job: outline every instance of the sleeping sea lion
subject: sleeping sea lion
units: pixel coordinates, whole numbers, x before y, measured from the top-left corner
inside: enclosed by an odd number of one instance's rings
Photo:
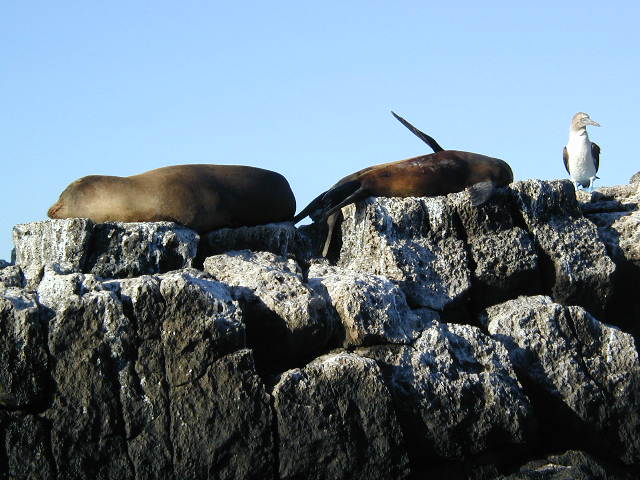
[[[295,212],[295,198],[286,179],[276,172],[248,166],[230,165],[193,164],[164,167],[127,177],[95,175],[83,177],[71,183],[62,193],[59,199],[48,211],[48,217],[58,219],[76,217],[88,218],[98,223],[110,221],[133,222],[174,221],[201,233],[224,227],[249,226],[290,220]]]
[[[445,150],[432,138],[417,129],[400,117],[394,114],[403,124],[432,147],[436,151],[430,154],[368,167],[345,177],[313,200],[294,218],[294,224],[309,215],[314,221],[328,221],[329,231],[323,250],[323,256],[326,256],[337,214],[341,208],[370,196],[396,197],[425,196],[437,196],[461,191],[465,189],[469,191],[472,205],[479,205],[487,201],[495,187],[506,186],[514,180],[511,168],[505,161],[479,154],[452,150]]]

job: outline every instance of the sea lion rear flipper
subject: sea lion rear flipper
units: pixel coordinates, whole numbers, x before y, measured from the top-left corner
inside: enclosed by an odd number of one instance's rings
[[[402,117],[391,111],[392,115],[401,123],[419,138],[429,145],[435,153],[445,150],[437,143],[437,141],[428,135],[418,129]]]
[[[494,185],[492,181],[488,180],[488,181],[479,182],[467,188],[472,206],[478,206],[486,202],[491,196],[494,190]]]
[[[326,213],[325,216],[329,216],[340,210],[341,208],[364,198],[368,195],[365,190],[360,185],[360,187],[339,203],[330,208]]]

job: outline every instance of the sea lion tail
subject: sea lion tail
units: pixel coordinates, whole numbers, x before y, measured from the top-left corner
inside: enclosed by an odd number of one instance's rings
[[[356,180],[352,180],[335,186],[324,192],[309,203],[299,214],[294,217],[294,223],[298,222],[309,215],[315,221],[324,220],[336,210],[336,206],[340,205],[340,208],[351,202],[347,201],[360,187],[360,182]]]
[[[445,150],[437,143],[437,141],[430,136],[421,131],[407,121],[402,117],[391,111],[392,115],[402,124],[407,128],[419,138],[429,145],[435,153]]]
[[[479,182],[467,188],[467,190],[470,196],[471,206],[478,206],[486,202],[491,196],[494,190],[494,185],[492,181],[488,180],[487,181]]]

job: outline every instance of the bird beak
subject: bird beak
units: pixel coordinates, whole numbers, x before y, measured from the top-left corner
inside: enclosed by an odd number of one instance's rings
[[[585,122],[586,125],[590,125],[599,127],[602,126],[598,123],[590,119],[586,119]]]

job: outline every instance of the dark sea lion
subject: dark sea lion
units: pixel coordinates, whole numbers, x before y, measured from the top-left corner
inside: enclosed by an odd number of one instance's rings
[[[323,256],[327,253],[334,224],[336,220],[335,214],[343,207],[371,196],[394,197],[410,197],[435,196],[458,192],[467,189],[473,206],[487,202],[495,187],[505,186],[513,181],[513,174],[509,165],[503,160],[475,153],[443,149],[435,140],[417,129],[400,117],[393,115],[434,149],[434,153],[365,168],[345,177],[313,200],[294,218],[294,224],[309,215],[315,221],[327,221],[329,228],[328,236],[323,249]]]
[[[295,211],[295,198],[286,179],[276,172],[248,166],[201,164],[164,167],[127,177],[93,175],[80,178],[69,185],[62,193],[58,201],[48,211],[48,217],[58,219],[75,217],[88,218],[98,223],[110,221],[133,222],[174,221],[202,233],[224,227],[249,226],[291,220]]]

